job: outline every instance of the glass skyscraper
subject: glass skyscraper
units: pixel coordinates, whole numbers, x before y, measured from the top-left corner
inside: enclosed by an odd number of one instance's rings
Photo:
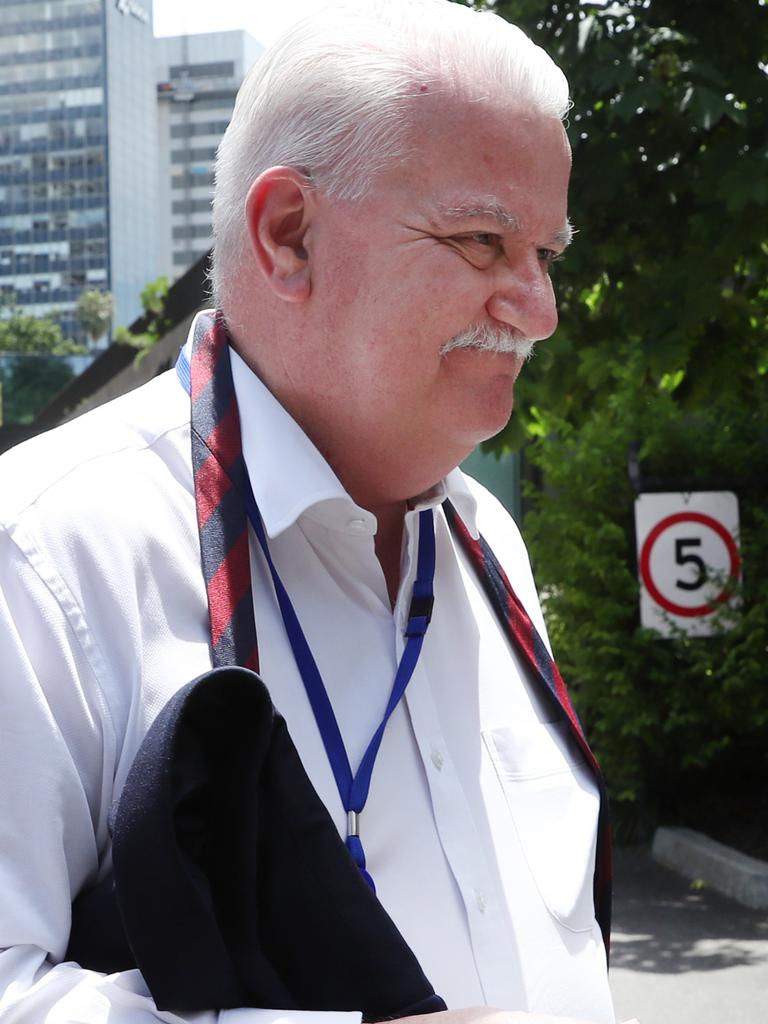
[[[242,30],[159,38],[155,41],[155,52],[158,96],[160,213],[161,219],[161,263],[164,273],[172,280],[184,272],[212,246],[211,208],[214,160],[217,147],[230,119],[238,89],[249,68],[263,51],[262,45]]]
[[[0,295],[36,316],[56,311],[67,335],[79,335],[73,312],[79,294],[86,289],[109,289],[116,303],[115,324],[129,323],[140,311],[139,291],[159,273],[157,198],[157,128],[151,0],[0,0]]]

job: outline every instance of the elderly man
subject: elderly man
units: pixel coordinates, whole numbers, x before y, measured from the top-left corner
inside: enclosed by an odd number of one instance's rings
[[[462,1024],[577,1018],[605,1024],[614,1020],[606,976],[605,828],[599,777],[543,638],[545,631],[524,547],[514,524],[493,497],[455,468],[478,443],[500,431],[511,414],[514,382],[533,343],[552,334],[557,323],[550,268],[569,242],[566,198],[571,156],[561,121],[568,107],[567,82],[545,54],[503,20],[439,0],[333,3],[296,26],[261,59],[244,84],[217,159],[214,282],[219,313],[199,316],[176,371],[5,456],[0,504],[3,717],[2,792],[0,1014],[5,1024],[141,1024],[187,1020],[261,1024],[316,1015],[331,1023],[360,1020],[355,1012],[212,1007],[188,1017],[157,1007],[139,970],[103,974],[66,960],[73,900],[110,871],[110,815],[144,735],[176,691],[215,664],[258,665],[317,793],[426,976],[450,1009],[434,1018]],[[346,760],[354,779],[353,794],[338,773]]]

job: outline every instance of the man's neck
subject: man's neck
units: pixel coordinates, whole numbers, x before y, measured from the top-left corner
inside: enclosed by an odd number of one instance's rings
[[[394,606],[399,588],[404,521],[409,499],[423,493],[441,479],[467,455],[470,449],[459,448],[454,452],[446,451],[444,438],[439,443],[409,436],[407,444],[381,429],[364,432],[360,425],[339,421],[332,408],[311,394],[301,395],[293,388],[288,374],[262,363],[252,348],[237,341],[238,328],[230,331],[233,347],[309,437],[353,500],[376,516],[378,525],[375,540],[375,551],[385,577],[390,603]]]
[[[384,574],[391,606],[394,607],[399,589],[401,568],[401,556],[405,514],[407,506],[405,501],[393,504],[370,509],[377,518],[377,532],[374,540],[375,552],[382,568]]]

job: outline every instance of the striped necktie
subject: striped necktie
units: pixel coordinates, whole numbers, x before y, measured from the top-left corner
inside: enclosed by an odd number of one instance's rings
[[[200,314],[196,320],[190,369],[191,421],[192,455],[202,566],[207,592],[211,633],[212,666],[239,665],[258,671],[258,648],[251,586],[248,529],[243,483],[246,470],[242,453],[239,418],[230,365],[227,330],[221,313],[214,316]],[[610,936],[612,860],[607,796],[600,769],[587,741],[557,666],[484,537],[473,538],[449,501],[442,505],[452,534],[466,554],[510,644],[522,655],[534,678],[553,701],[557,712],[564,716],[597,782],[600,800],[593,892],[596,918],[608,953]]]
[[[213,319],[202,314],[196,319],[190,373],[192,460],[202,565],[208,599],[213,667],[238,665],[258,671],[259,663],[251,584],[248,532],[243,483],[246,470],[242,453],[240,424],[230,366],[227,331],[222,317],[218,313]]]

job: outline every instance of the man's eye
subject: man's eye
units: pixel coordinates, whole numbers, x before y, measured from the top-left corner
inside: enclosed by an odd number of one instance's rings
[[[453,235],[445,237],[441,240],[476,268],[484,270],[490,268],[499,257],[503,250],[502,238],[498,234],[491,232],[474,232]]]
[[[475,250],[481,250],[487,253],[497,254],[503,250],[503,243],[501,238],[498,234],[491,232],[475,232],[470,234],[459,236],[458,242]]]
[[[549,270],[555,262],[563,258],[563,254],[551,249],[543,248],[537,249],[537,256],[540,262],[545,266],[546,270]]]
[[[503,243],[501,238],[498,234],[491,232],[475,232],[459,236],[455,239],[455,243],[463,254],[472,264],[481,269],[487,269],[496,261],[503,251]]]
[[[499,236],[493,233],[483,232],[478,232],[468,236],[468,240],[476,243],[482,246],[497,248],[500,244],[500,240]]]

